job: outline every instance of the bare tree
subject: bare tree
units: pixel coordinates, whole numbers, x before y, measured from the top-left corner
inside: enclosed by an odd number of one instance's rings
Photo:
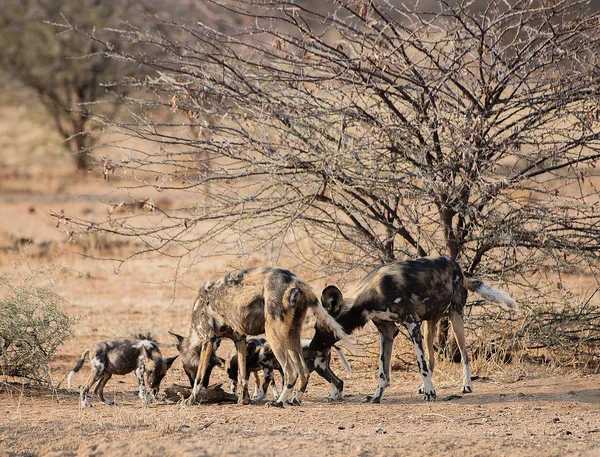
[[[329,274],[403,258],[442,253],[458,259],[468,273],[503,279],[536,290],[532,275],[539,271],[597,273],[600,246],[600,212],[595,163],[600,156],[598,113],[600,15],[590,11],[588,1],[440,1],[434,11],[363,0],[340,0],[329,14],[292,1],[238,1],[219,4],[240,23],[225,35],[202,23],[161,24],[177,33],[135,36],[161,53],[125,54],[96,39],[108,56],[137,61],[156,70],[153,76],[139,82],[151,96],[135,101],[145,114],[109,127],[149,143],[119,160],[103,160],[105,174],[124,177],[132,186],[190,192],[193,203],[169,209],[155,208],[155,218],[109,215],[106,221],[93,224],[67,214],[58,217],[74,232],[100,230],[141,239],[147,248],[171,255],[197,255],[200,246],[211,243],[244,256],[257,249],[285,250]],[[177,123],[163,123],[151,113],[166,107],[182,115]],[[197,160],[198,150],[210,158],[210,167]],[[189,126],[207,134],[189,136]]]

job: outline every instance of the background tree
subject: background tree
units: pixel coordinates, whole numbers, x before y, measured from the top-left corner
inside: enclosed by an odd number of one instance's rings
[[[414,256],[445,254],[459,260],[468,274],[505,280],[523,288],[527,303],[546,302],[548,290],[541,285],[542,272],[555,284],[565,272],[595,275],[600,251],[600,214],[595,163],[600,156],[598,114],[598,68],[600,16],[590,11],[588,1],[440,2],[433,11],[360,0],[341,0],[330,15],[292,1],[228,2],[220,5],[244,24],[225,34],[199,23],[162,25],[178,32],[143,37],[158,53],[126,54],[96,39],[106,55],[138,61],[155,70],[154,75],[141,82],[151,96],[137,102],[144,114],[127,123],[111,125],[126,134],[149,142],[121,160],[104,160],[104,172],[132,180],[131,186],[192,192],[190,203],[168,209],[156,207],[154,218],[109,215],[106,221],[93,223],[66,215],[60,218],[74,231],[102,230],[141,239],[145,248],[171,255],[197,256],[199,247],[215,241],[215,252],[236,252],[243,257],[259,249],[297,256],[298,262],[331,274]],[[152,114],[158,105],[181,113],[181,123],[168,125]],[[198,161],[197,151],[201,150],[211,161]],[[189,136],[189,126],[200,130],[200,135]]]
[[[0,21],[0,59],[3,69],[26,87],[32,89],[39,98],[74,158],[78,169],[88,169],[91,156],[88,151],[95,141],[92,132],[96,127],[92,121],[91,112],[113,119],[121,106],[119,98],[127,93],[126,87],[114,84],[126,76],[141,75],[140,67],[109,59],[101,53],[99,44],[89,40],[80,34],[58,29],[53,23],[71,21],[90,33],[101,33],[105,39],[111,39],[111,47],[122,45],[126,42],[115,35],[110,36],[105,28],[121,25],[126,21],[140,25],[148,18],[147,14],[152,11],[151,4],[126,0],[104,2],[93,0],[69,1],[55,0],[3,0]],[[100,103],[109,99],[111,103]]]

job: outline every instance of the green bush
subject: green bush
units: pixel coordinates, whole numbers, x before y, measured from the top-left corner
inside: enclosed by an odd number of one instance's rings
[[[39,381],[49,381],[48,364],[55,351],[72,333],[72,326],[74,319],[65,314],[63,307],[66,300],[52,290],[56,281],[50,280],[44,285],[38,285],[40,277],[48,273],[49,268],[32,272],[17,282],[11,275],[0,276],[0,374],[15,377],[23,377]]]

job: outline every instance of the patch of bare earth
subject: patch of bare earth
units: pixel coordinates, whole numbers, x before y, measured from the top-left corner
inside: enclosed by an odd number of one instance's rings
[[[263,406],[205,405],[190,407],[174,404],[144,406],[136,397],[133,377],[111,380],[109,398],[116,398],[118,405],[111,407],[98,404],[93,408],[79,409],[76,390],[54,393],[37,389],[3,390],[0,396],[0,445],[2,455],[110,456],[119,455],[170,455],[174,456],[231,455],[371,455],[533,455],[597,455],[600,451],[599,375],[583,376],[566,372],[553,375],[538,370],[534,376],[508,384],[491,380],[476,383],[476,393],[455,398],[456,386],[445,383],[437,383],[439,399],[433,403],[425,403],[415,394],[416,376],[397,372],[381,405],[361,404],[361,397],[371,391],[376,383],[374,377],[362,371],[347,380],[347,395],[343,402],[328,403],[324,400],[329,388],[314,375],[311,379],[310,390],[302,406],[276,409]]]

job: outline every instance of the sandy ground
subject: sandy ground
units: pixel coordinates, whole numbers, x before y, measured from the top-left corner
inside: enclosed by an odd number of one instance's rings
[[[509,383],[493,380],[475,382],[476,393],[465,397],[453,396],[457,388],[447,382],[437,384],[440,399],[434,403],[425,403],[414,392],[416,384],[413,374],[395,373],[393,383],[381,405],[362,404],[359,399],[376,385],[373,377],[360,372],[347,381],[347,393],[343,402],[329,403],[324,400],[328,390],[322,379],[311,378],[310,390],[302,406],[278,409],[261,406],[217,405],[188,407],[176,404],[145,406],[136,398],[133,376],[123,385],[119,379],[110,386],[109,398],[117,399],[117,406],[98,405],[93,408],[79,409],[76,391],[59,390],[54,396],[47,391],[14,388],[9,394],[4,388],[0,396],[0,455],[110,456],[129,455],[217,456],[222,455],[343,455],[360,456],[383,455],[534,455],[600,455],[600,420],[598,386],[600,376],[585,376],[575,373],[542,373],[538,370],[520,381]]]
[[[96,177],[74,177],[64,160],[57,169],[54,156],[36,161],[37,168],[20,166],[5,159],[0,165],[0,273],[10,272],[19,257],[19,245],[25,238],[32,242],[26,256],[33,268],[53,261],[78,271],[64,279],[55,287],[69,302],[67,313],[80,319],[73,338],[60,347],[51,365],[55,392],[11,379],[0,379],[0,456],[137,456],[304,455],[308,456],[439,455],[499,456],[522,455],[600,455],[600,375],[517,362],[511,365],[474,364],[475,394],[457,396],[461,367],[441,362],[434,376],[439,401],[425,404],[416,393],[418,377],[413,367],[392,373],[392,384],[380,405],[362,404],[360,398],[376,389],[376,359],[359,352],[350,358],[354,372],[347,380],[344,401],[329,404],[325,399],[330,389],[321,378],[313,374],[303,406],[278,409],[261,406],[217,405],[188,407],[177,404],[143,405],[136,397],[135,376],[114,377],[106,387],[107,396],[116,400],[118,405],[80,409],[77,391],[87,376],[88,365],[77,375],[73,389],[66,389],[65,378],[86,346],[104,339],[127,335],[139,330],[151,330],[162,343],[170,343],[168,329],[184,334],[189,323],[190,309],[196,288],[205,280],[212,279],[226,266],[217,260],[197,266],[173,290],[171,265],[160,257],[125,264],[117,275],[112,263],[93,260],[80,254],[99,254],[98,247],[88,239],[69,243],[65,235],[57,230],[49,212],[65,208],[78,214],[99,214],[106,209],[89,196],[104,184]],[[163,386],[185,382],[179,361],[163,381]],[[215,369],[214,381],[225,381],[224,371]],[[175,355],[175,348],[164,346],[163,355]],[[335,372],[343,373],[338,360],[333,361]],[[222,355],[229,349],[226,343],[221,349]],[[370,326],[365,333],[375,333]]]

